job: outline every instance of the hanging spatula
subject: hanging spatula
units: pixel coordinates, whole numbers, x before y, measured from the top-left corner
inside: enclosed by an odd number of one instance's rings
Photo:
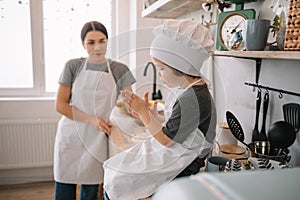
[[[258,90],[256,102],[256,113],[255,124],[254,128],[252,132],[252,142],[257,141],[258,141],[260,137],[258,128],[259,118],[260,109],[261,103],[261,90]]]
[[[252,151],[252,149],[249,145],[244,142],[244,133],[242,127],[239,122],[237,118],[234,115],[234,114],[229,111],[227,111],[226,114],[226,119],[230,130],[236,139],[242,143]]]
[[[267,90],[264,96],[263,103],[263,116],[262,123],[261,132],[260,130],[258,141],[267,141],[268,139],[267,140],[266,129],[266,120],[268,108],[269,102],[269,93]]]
[[[284,121],[285,121],[291,124],[294,128],[296,133],[299,131],[300,125],[300,105],[296,103],[287,103],[289,104],[284,104],[283,107]]]

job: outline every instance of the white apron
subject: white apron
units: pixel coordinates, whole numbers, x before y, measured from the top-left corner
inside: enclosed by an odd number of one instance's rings
[[[95,130],[97,129],[84,123],[69,119],[63,116],[59,122],[56,136],[54,156],[54,179],[59,182],[67,183],[88,184],[98,184],[103,182],[103,163],[108,157],[108,142],[104,132]],[[115,104],[117,96],[116,93],[116,84],[114,79],[108,61],[107,64],[109,72],[108,73],[99,71],[87,70],[86,71],[87,61],[85,61],[84,67],[78,75],[75,80],[72,87],[72,106],[79,110],[94,116],[100,117],[105,120],[108,121],[112,109]]]
[[[206,140],[203,133],[198,128],[194,130],[182,144],[176,143],[169,147],[163,146],[152,136],[150,136],[143,141],[139,143],[127,150],[113,156],[104,163],[104,168],[105,172],[104,177],[104,188],[111,200],[135,200],[147,197],[153,194],[160,186],[173,179],[182,171],[197,157],[203,155],[204,158],[210,150],[213,145]]]

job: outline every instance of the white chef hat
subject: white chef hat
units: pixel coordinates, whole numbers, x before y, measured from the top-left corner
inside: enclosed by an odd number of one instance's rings
[[[200,69],[203,63],[209,56],[211,52],[214,42],[210,38],[210,34],[208,29],[199,23],[194,21],[188,20],[165,20],[163,24],[158,26],[153,29],[154,38],[151,44],[150,51],[150,55],[155,58],[160,60],[170,66],[178,70],[190,75],[196,76],[200,76]]]

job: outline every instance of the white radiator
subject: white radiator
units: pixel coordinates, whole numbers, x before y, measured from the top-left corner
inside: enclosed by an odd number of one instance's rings
[[[0,170],[3,169],[29,168],[36,167],[45,167],[53,165],[53,154],[55,137],[56,133],[57,125],[59,119],[40,119],[36,120],[14,120],[0,121]]]

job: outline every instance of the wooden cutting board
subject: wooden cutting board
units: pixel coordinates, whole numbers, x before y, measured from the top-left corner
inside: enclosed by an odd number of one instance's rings
[[[242,147],[234,144],[222,144],[220,148],[222,153],[233,154],[235,154],[239,155],[244,154],[246,150]]]

